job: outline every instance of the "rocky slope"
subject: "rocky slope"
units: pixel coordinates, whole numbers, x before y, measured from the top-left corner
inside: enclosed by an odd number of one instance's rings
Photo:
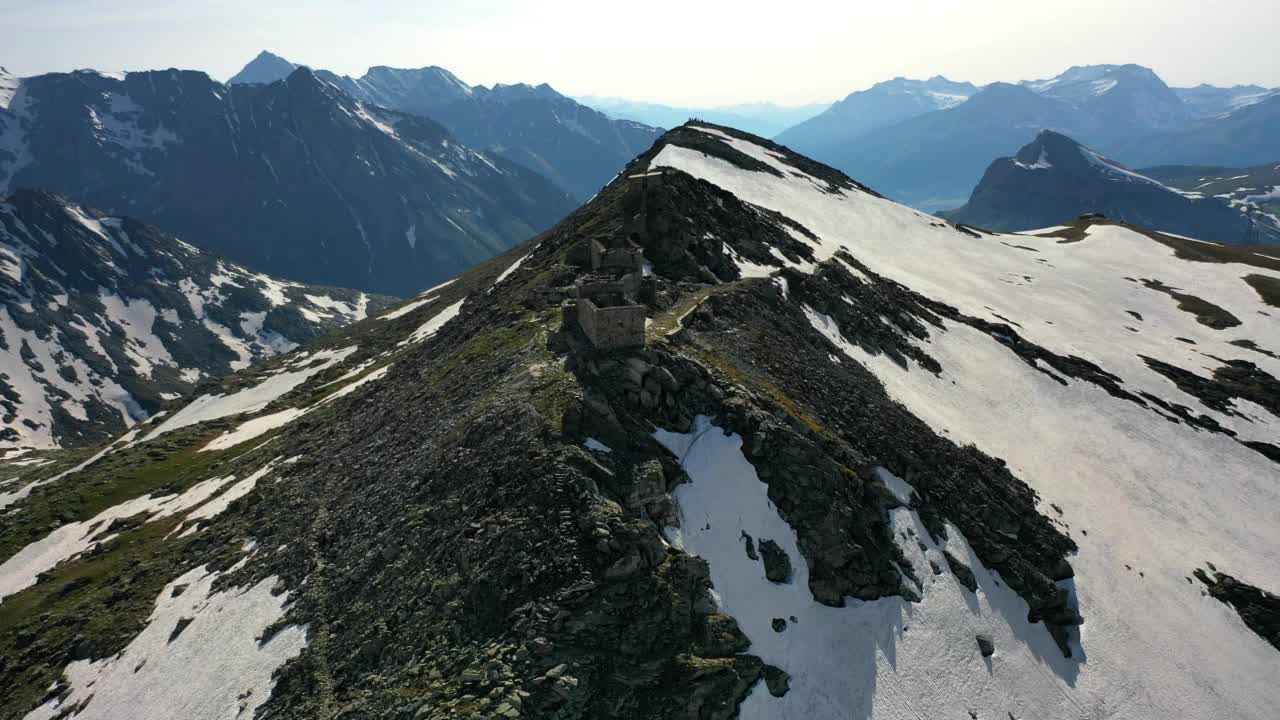
[[[544,175],[581,201],[596,193],[628,160],[649,147],[661,131],[636,122],[614,119],[558,93],[548,85],[517,85],[471,86],[440,67],[406,69],[375,66],[358,78],[317,70],[318,76],[364,103],[428,117],[444,125],[454,136],[470,147],[489,150]],[[232,82],[272,82],[288,75],[287,66],[274,62],[275,72],[257,72],[262,66],[262,54],[248,65]]]
[[[1204,87],[1192,91],[1170,88],[1150,69],[1135,65],[1074,66],[1056,77],[1013,84],[995,83],[968,92],[943,90],[942,97],[955,99],[932,108],[920,92],[895,91],[896,103],[867,90],[865,102],[853,104],[860,92],[801,126],[781,134],[778,140],[859,177],[892,198],[932,211],[961,205],[979,180],[991,157],[1005,156],[1027,143],[1043,128],[1065,133],[1131,167],[1171,163],[1247,165],[1271,161],[1277,156],[1275,125],[1280,94]],[[887,123],[881,113],[888,106],[897,112]],[[927,89],[922,81],[903,81]]]
[[[3,421],[0,449],[85,446],[113,437],[201,383],[214,380],[364,317],[388,304],[391,298],[279,280],[228,262],[131,218],[110,217],[44,192],[22,190],[0,201],[0,406]]]
[[[1280,244],[1280,222],[1251,204],[1216,196],[1220,193],[1179,190],[1121,166],[1064,135],[1045,130],[1013,157],[999,158],[990,165],[965,206],[939,215],[958,222],[1001,231],[1019,231],[1054,226],[1088,213],[1101,213],[1116,220],[1191,237],[1233,244]]]
[[[222,86],[202,73],[170,70],[110,77],[89,71],[24,78],[6,108],[0,108],[0,194],[24,186],[52,190],[112,214],[127,214],[170,230],[194,243],[261,270],[303,281],[407,295],[502,251],[570,211],[572,201],[545,178],[497,156],[472,150],[436,122],[363,104],[302,68],[277,84]]]
[[[1210,717],[1269,718],[1278,700],[1275,649],[1245,624],[1267,616],[1252,596],[1221,603],[1189,578],[1207,562],[1254,588],[1280,586],[1274,513],[1279,501],[1276,307],[1280,260],[1091,220],[1043,237],[975,233],[889,202],[838,172],[737,131],[697,124],[672,131],[591,202],[528,244],[386,313],[237,376],[90,456],[12,470],[26,496],[10,505],[0,537],[0,717],[29,718],[164,714],[317,717],[519,718]],[[644,248],[647,347],[601,351],[562,317],[559,302],[587,272],[588,241],[627,233]]]

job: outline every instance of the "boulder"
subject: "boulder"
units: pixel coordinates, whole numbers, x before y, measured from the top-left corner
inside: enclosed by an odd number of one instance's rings
[[[792,567],[791,562],[787,554],[775,541],[767,539],[759,542],[759,551],[764,561],[766,577],[771,583],[789,583],[792,577]]]

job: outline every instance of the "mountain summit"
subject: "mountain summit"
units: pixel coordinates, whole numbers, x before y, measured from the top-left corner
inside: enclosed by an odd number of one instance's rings
[[[587,204],[528,243],[390,311],[228,379],[77,463],[2,467],[17,490],[0,530],[0,713],[8,717],[196,716],[634,719],[1016,717],[1224,717],[1269,720],[1280,703],[1274,623],[1279,585],[1280,331],[1275,321],[1280,260],[1091,218],[1043,237],[974,232],[891,202],[841,173],[753,135],[695,122],[666,134]]]
[[[285,78],[293,72],[299,66],[268,51],[263,50],[239,72],[227,81],[227,85],[244,84],[268,84]]]
[[[1101,213],[1115,220],[1204,239],[1236,244],[1280,241],[1280,226],[1263,213],[1247,214],[1221,199],[1196,192],[1180,191],[1124,167],[1064,135],[1046,130],[1012,157],[997,159],[988,169],[965,206],[941,215],[963,223],[1004,231],[1019,231],[1061,224],[1085,213]]]

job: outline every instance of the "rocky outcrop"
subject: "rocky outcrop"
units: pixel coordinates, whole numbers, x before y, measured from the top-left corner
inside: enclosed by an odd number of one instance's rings
[[[1246,625],[1272,646],[1280,651],[1280,597],[1217,570],[1213,565],[1209,563],[1208,570],[1196,569],[1193,574],[1204,585],[1211,596],[1236,610]]]

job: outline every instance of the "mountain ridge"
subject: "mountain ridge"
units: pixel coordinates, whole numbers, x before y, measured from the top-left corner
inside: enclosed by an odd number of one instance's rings
[[[963,104],[933,109],[922,103],[902,108],[902,114],[887,123],[875,121],[872,110],[862,110],[849,118],[838,117],[838,107],[778,136],[781,141],[855,175],[900,200],[929,211],[954,207],[964,201],[993,157],[1005,156],[1028,142],[1043,128],[1065,133],[1132,167],[1162,164],[1256,165],[1275,156],[1274,142],[1264,129],[1275,122],[1275,92],[1211,88],[1171,88],[1150,68],[1132,64],[1075,66],[1050,79],[992,83],[976,89]],[[1031,110],[1032,100],[1010,93],[1011,85],[1047,101],[1037,110]],[[986,118],[964,106],[973,100],[985,103]],[[941,152],[948,148],[963,153],[957,158]],[[984,152],[965,152],[971,146]]]
[[[362,104],[302,67],[277,84],[222,86],[201,73],[173,70],[111,77],[89,72],[25,78],[8,110],[0,110],[0,192],[17,185],[47,188],[108,212],[135,215],[252,267],[310,282],[407,295],[505,249],[558,219],[571,208],[571,199],[538,174],[499,157],[472,150],[430,119]]]
[[[313,718],[334,708],[369,716],[779,718],[949,715],[1069,717],[1098,710],[1140,719],[1221,714],[1263,720],[1278,701],[1273,647],[1240,620],[1254,606],[1201,567],[1252,587],[1276,588],[1275,470],[1280,424],[1276,325],[1259,315],[1274,306],[1280,260],[1090,218],[1042,237],[985,233],[955,226],[881,198],[844,174],[763,139],[703,122],[673,130],[560,225],[402,306],[236,377],[108,447],[67,482],[59,465],[21,475],[36,483],[0,531],[0,677],[13,688],[0,713],[78,714],[162,708],[180,692],[191,707]],[[603,268],[593,240],[633,259],[641,288],[630,298],[644,315],[644,346],[597,347],[568,301],[630,294],[626,271]],[[262,386],[277,373],[315,372],[283,395]],[[270,402],[246,414],[224,398],[246,391]],[[1133,678],[1161,678],[1162,692],[1134,692]],[[202,670],[218,659],[216,683]]]
[[[580,201],[593,195],[627,160],[654,142],[658,130],[631,121],[616,121],[561,94],[546,83],[484,86],[470,86],[446,69],[434,66],[412,69],[373,66],[360,79],[316,69],[316,75],[360,101],[429,118],[444,125],[465,144],[494,152],[548,177]]]
[[[993,161],[966,205],[939,215],[958,222],[1001,231],[1022,231],[1059,225],[1086,213],[1101,213],[1114,220],[1193,237],[1231,244],[1272,244],[1280,241],[1280,225],[1266,216],[1201,193],[1176,190],[1158,181],[1124,167],[1064,135],[1045,130],[1014,156]]]

